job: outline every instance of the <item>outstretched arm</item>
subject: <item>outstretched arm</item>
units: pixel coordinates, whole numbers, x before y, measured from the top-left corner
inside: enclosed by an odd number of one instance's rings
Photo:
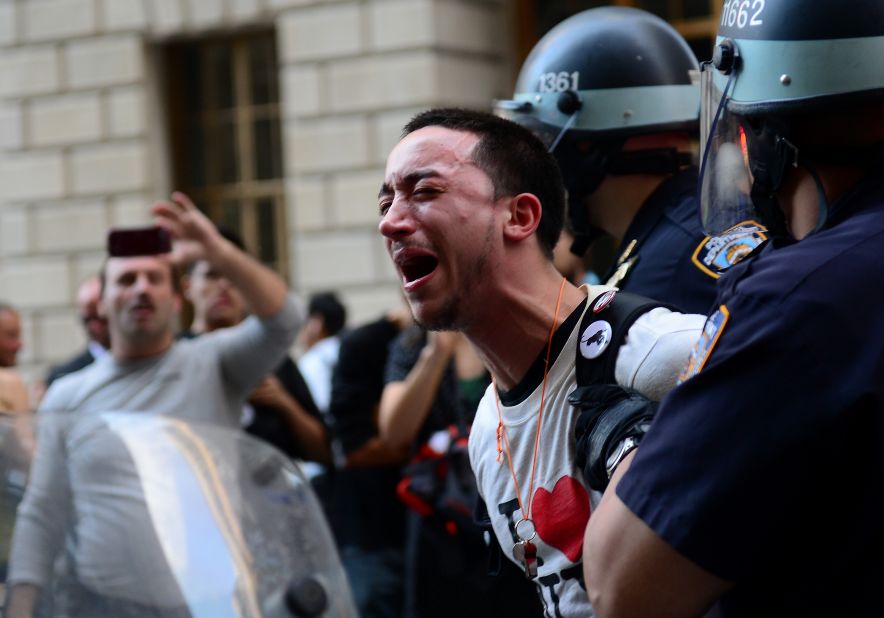
[[[171,201],[156,202],[152,208],[157,224],[167,229],[175,241],[175,258],[183,262],[205,259],[232,283],[243,295],[253,314],[261,318],[275,315],[283,305],[287,291],[286,283],[274,272],[238,248],[220,234],[214,225],[192,202],[184,193],[174,192]]]

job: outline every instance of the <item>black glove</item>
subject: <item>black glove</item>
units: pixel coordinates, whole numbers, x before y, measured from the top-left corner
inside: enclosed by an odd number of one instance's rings
[[[655,416],[658,403],[648,399],[636,391],[615,385],[605,384],[579,387],[569,396],[569,402],[580,411],[575,430],[577,463],[583,472],[585,481],[591,489],[603,492],[607,486],[610,477],[607,470],[607,462],[624,440],[631,438],[638,444]]]

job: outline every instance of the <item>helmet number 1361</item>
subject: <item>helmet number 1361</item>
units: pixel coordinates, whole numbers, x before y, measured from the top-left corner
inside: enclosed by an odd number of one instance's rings
[[[569,90],[578,90],[579,76],[579,72],[575,71],[571,73],[562,72],[548,72],[540,75],[539,92],[563,92]]]

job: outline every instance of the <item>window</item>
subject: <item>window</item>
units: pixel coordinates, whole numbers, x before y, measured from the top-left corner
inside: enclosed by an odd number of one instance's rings
[[[170,142],[172,146],[174,186],[188,193],[213,221],[240,232],[248,251],[285,276],[286,268],[286,236],[280,112],[275,39],[271,31],[227,37],[169,44],[165,50],[166,83],[170,123]]]

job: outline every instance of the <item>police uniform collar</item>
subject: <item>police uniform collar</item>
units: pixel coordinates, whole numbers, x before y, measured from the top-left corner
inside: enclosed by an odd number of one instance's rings
[[[696,192],[698,180],[698,171],[696,167],[690,167],[664,179],[644,202],[629,225],[620,245],[615,252],[615,257],[621,256],[628,245],[634,240],[636,241],[631,253],[635,254],[663,217],[667,208],[678,202],[677,197]],[[608,281],[619,265],[616,260],[600,280]]]
[[[831,228],[858,211],[870,205],[870,199],[855,199],[856,194],[867,195],[880,195],[884,190],[884,145],[880,145],[876,155],[872,160],[865,174],[850,188],[837,198],[829,208],[829,215],[823,230]],[[878,186],[877,192],[873,189]]]

